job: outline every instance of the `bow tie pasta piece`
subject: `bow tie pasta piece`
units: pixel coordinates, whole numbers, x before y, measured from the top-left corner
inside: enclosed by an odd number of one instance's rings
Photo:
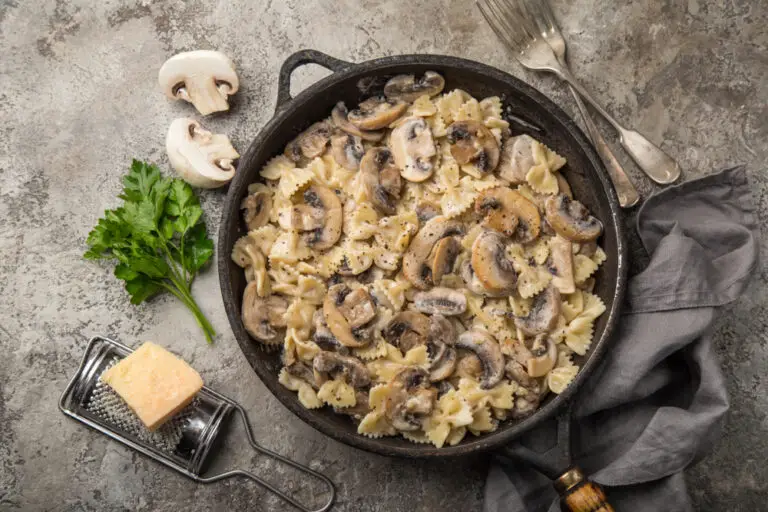
[[[278,380],[283,386],[290,390],[298,392],[298,398],[303,407],[307,409],[316,409],[323,406],[323,402],[318,398],[317,394],[310,384],[290,374],[284,367],[280,372]]]

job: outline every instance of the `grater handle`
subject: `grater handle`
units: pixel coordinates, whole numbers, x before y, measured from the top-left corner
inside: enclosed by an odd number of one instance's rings
[[[303,512],[324,512],[330,509],[335,499],[336,491],[333,482],[325,476],[310,468],[263,447],[256,443],[246,413],[239,404],[234,403],[233,406],[239,414],[242,420],[247,436],[249,442],[253,449],[258,452],[269,456],[293,467],[299,471],[303,472],[323,481],[327,486],[330,492],[330,496],[328,500],[321,508],[315,509],[311,509],[306,507],[271,484],[260,477],[246,470],[234,470],[215,475],[208,477],[198,477],[197,480],[204,483],[211,483],[237,476],[242,476],[250,479],[267,489]]]

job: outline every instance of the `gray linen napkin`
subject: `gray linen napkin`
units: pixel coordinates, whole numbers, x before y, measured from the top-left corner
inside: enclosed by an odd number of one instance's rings
[[[574,460],[593,480],[606,487],[610,501],[618,511],[676,511],[692,510],[682,471],[703,456],[718,437],[729,403],[720,366],[711,346],[712,326],[719,307],[736,299],[744,290],[758,262],[758,231],[751,194],[744,167],[737,167],[667,189],[649,198],[638,213],[637,229],[651,260],[646,269],[629,280],[626,306],[616,334],[597,370],[578,393],[574,409],[571,445]],[[550,481],[526,466],[502,458],[491,467],[485,490],[484,512],[558,510],[559,506]]]

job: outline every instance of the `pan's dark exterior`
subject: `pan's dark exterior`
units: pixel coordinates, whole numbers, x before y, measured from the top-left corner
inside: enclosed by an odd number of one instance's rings
[[[328,436],[352,446],[390,456],[429,457],[464,455],[500,447],[556,412],[573,394],[581,383],[594,368],[606,346],[618,320],[626,282],[626,245],[617,198],[600,160],[579,128],[560,108],[536,90],[510,75],[480,63],[446,56],[412,55],[389,57],[356,64],[347,63],[312,50],[303,50],[289,57],[280,71],[277,108],[274,116],[264,127],[239,162],[237,173],[230,186],[221,221],[218,249],[218,268],[224,304],[235,336],[245,356],[262,381],[281,402],[303,420]],[[422,73],[428,70],[439,72],[446,78],[446,90],[461,88],[477,98],[499,95],[512,114],[537,128],[527,131],[568,159],[568,164],[563,171],[576,195],[606,225],[602,243],[609,258],[597,273],[596,292],[606,304],[608,311],[597,321],[593,343],[587,355],[580,359],[582,370],[563,395],[550,395],[538,411],[525,420],[503,422],[497,431],[480,437],[469,436],[457,446],[437,449],[430,445],[414,444],[400,438],[371,439],[356,433],[356,428],[348,418],[328,410],[307,410],[300,405],[295,393],[281,386],[277,379],[281,365],[279,352],[264,351],[244,330],[240,318],[242,293],[246,284],[243,271],[231,261],[230,254],[235,241],[246,232],[239,209],[249,184],[259,180],[259,170],[268,159],[282,152],[285,145],[310,124],[327,117],[335,103],[341,100],[352,106],[366,96],[359,86],[360,79],[375,87],[381,77],[402,73]],[[307,63],[319,64],[335,72],[311,86],[294,98],[290,97],[290,74],[296,67]],[[513,128],[523,132],[522,126],[513,122]]]

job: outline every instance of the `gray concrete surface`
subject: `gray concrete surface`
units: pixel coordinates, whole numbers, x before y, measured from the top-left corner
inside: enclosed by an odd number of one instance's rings
[[[146,338],[161,341],[196,366],[211,386],[239,400],[250,411],[259,439],[274,449],[311,463],[339,483],[339,511],[473,511],[481,508],[485,461],[471,461],[462,466],[394,460],[357,451],[320,436],[281,407],[250,370],[228,328],[214,267],[195,283],[194,293],[220,333],[215,346],[207,346],[184,308],[165,297],[133,308],[108,268],[81,260],[85,236],[105,208],[114,206],[121,176],[133,157],[153,160],[167,169],[163,140],[171,119],[192,114],[190,106],[166,101],[156,86],[156,72],[165,59],[178,51],[205,48],[222,49],[237,62],[242,84],[230,114],[206,119],[206,126],[228,133],[241,151],[273,113],[278,65],[293,51],[308,46],[353,62],[398,53],[425,52],[457,55],[490,63],[532,83],[574,114],[573,101],[553,78],[524,72],[504,51],[471,2],[412,0],[162,1],[0,0],[0,299],[0,510],[156,510],[284,510],[282,505],[253,486],[237,482],[208,486],[196,485],[60,415],[56,403],[90,336],[101,332],[133,345]],[[768,4],[749,0],[676,0],[670,1],[552,0],[569,42],[573,69],[617,117],[643,131],[681,161],[687,179],[739,161],[749,165],[763,224],[768,220],[768,178],[763,170],[768,151]],[[726,309],[717,326],[717,342],[733,403],[725,434],[713,453],[687,473],[694,499],[700,510],[763,510],[768,492],[768,336],[768,274],[763,264],[745,298]],[[241,446],[234,453],[294,489],[301,481],[244,453]],[[217,227],[224,191],[202,194],[209,226]],[[318,68],[298,72],[298,87],[322,75]],[[627,167],[644,193],[651,191],[650,183],[628,162]]]

